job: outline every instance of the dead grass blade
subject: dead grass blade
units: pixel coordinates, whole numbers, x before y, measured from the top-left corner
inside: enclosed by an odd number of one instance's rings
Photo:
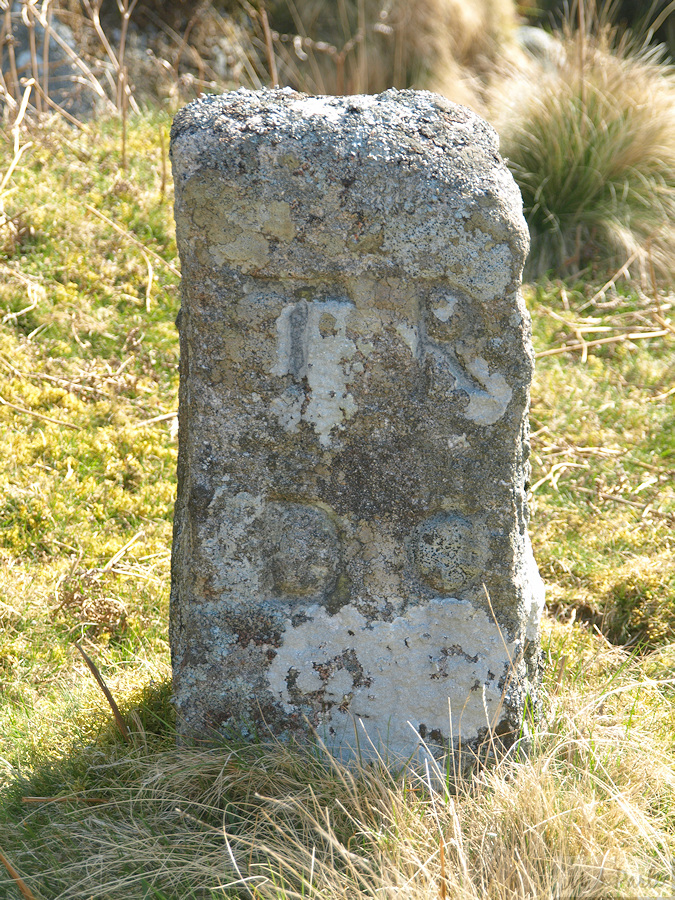
[[[440,884],[440,900],[446,900],[447,896],[447,883],[445,863],[444,843],[445,844],[444,838],[441,834],[439,845]]]
[[[114,554],[101,570],[102,573],[110,571],[114,566],[135,543],[143,537],[145,534],[144,528],[136,534],[119,550]]]
[[[582,312],[587,308],[593,306],[596,302],[604,297],[607,291],[614,287],[618,279],[628,275],[628,271],[631,264],[636,260],[639,255],[640,251],[636,250],[630,256],[623,265],[594,295],[594,296],[580,307],[577,312]]]
[[[4,324],[7,322],[12,321],[16,322],[18,319],[20,317],[31,311],[37,307],[37,301],[34,301],[28,306],[20,310],[13,312],[8,313],[0,319],[0,324]]]
[[[658,331],[636,332],[625,333],[620,335],[599,339],[592,341],[566,345],[553,348],[535,353],[535,358],[537,359],[581,350],[582,352],[596,346],[620,343],[636,340],[663,337],[670,334],[670,329],[666,328]]]
[[[43,16],[45,14],[49,25],[49,30],[45,29],[43,35],[42,58],[42,70],[43,76],[41,85],[38,84],[38,88],[43,99],[48,99],[49,93],[49,66],[50,62],[49,55],[50,33],[52,23],[53,11],[51,4],[51,0],[44,0],[42,7]]]
[[[53,28],[47,18],[35,9],[35,15],[39,23],[71,61],[80,71],[97,96],[103,100],[109,102],[107,97],[99,81],[91,70],[86,64],[78,53],[74,51],[62,37],[57,30]]]
[[[109,399],[111,395],[99,388],[73,381],[62,377],[50,375],[43,372],[22,372],[15,367],[6,359],[0,354],[0,362],[18,378],[44,380],[53,383],[66,386],[73,391],[81,391],[87,393],[92,393]],[[20,313],[10,314],[2,319],[2,324],[11,317],[18,316]]]
[[[675,327],[668,322],[662,315],[656,312],[653,312],[652,315],[656,322],[673,334],[675,334]]]
[[[13,404],[6,400],[0,395],[0,404],[1,404],[19,412],[44,421],[63,427],[74,430],[79,430],[79,426],[66,422],[52,418],[20,406]]]
[[[261,3],[260,13],[264,32],[267,58],[271,82],[271,87],[279,87],[279,81],[277,68],[271,32],[267,12],[264,3]]]
[[[587,464],[571,462],[555,463],[547,473],[530,487],[530,493],[533,494],[546,483],[550,481],[554,490],[557,490],[558,482],[560,478],[568,469],[573,468],[589,469],[591,467]]]
[[[32,141],[20,146],[20,127],[25,115],[33,85],[32,79],[28,84],[23,95],[22,101],[12,129],[14,137],[14,155],[0,183],[0,196],[5,189],[22,156],[29,148],[33,146]]]
[[[81,131],[86,133],[88,130],[86,126],[69,112],[52,100],[45,91],[43,87],[37,82],[34,83],[39,97],[52,109]]]
[[[137,423],[132,426],[135,429],[142,428],[154,424],[171,420],[177,417],[178,413],[176,412],[168,412]]]
[[[146,296],[145,300],[146,312],[150,312],[151,307],[152,291],[154,276],[154,270],[151,262],[147,255],[143,252],[144,257],[148,271],[148,282],[146,290]]]
[[[649,398],[648,397],[646,402],[650,403],[660,401],[667,398],[675,393],[675,386],[669,390]]]
[[[167,157],[166,142],[163,128],[159,127],[159,138],[161,153],[161,173],[160,196],[163,201],[166,193],[167,177]]]
[[[72,802],[88,804],[99,804],[107,802],[105,798],[95,797],[91,798],[74,795],[68,795],[64,796],[53,797],[31,796],[26,796],[22,797],[22,804],[44,804],[68,802]]]
[[[85,208],[90,212],[109,225],[123,237],[154,257],[179,278],[181,277],[180,271],[171,263],[166,260],[150,248],[145,246],[137,237],[117,224],[94,207],[89,204],[85,204]]]
[[[8,50],[9,62],[12,86],[14,93],[13,97],[9,90],[5,89],[5,99],[9,106],[13,111],[17,106],[17,100],[20,95],[20,90],[18,73],[16,63],[16,56],[12,34],[12,6],[8,3],[4,5],[4,17],[1,35],[3,47],[7,46]]]
[[[96,665],[79,644],[75,641],[75,646],[81,655],[97,682],[108,702],[110,706],[118,728],[124,739],[127,743],[131,743],[131,738],[129,732],[119,709],[111,693],[101,675]]]
[[[575,490],[591,495],[603,501],[614,502],[626,505],[640,511],[642,519],[648,515],[668,521],[675,524],[675,516],[652,508],[651,502],[643,503],[631,500],[624,496],[619,494],[615,494],[584,487],[580,485],[575,485]]]
[[[17,888],[25,900],[37,900],[36,896],[29,888],[18,872],[4,855],[1,851],[0,854],[0,860],[15,883]]]

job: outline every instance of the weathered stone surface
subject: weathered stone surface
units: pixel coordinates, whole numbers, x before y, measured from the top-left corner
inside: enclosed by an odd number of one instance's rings
[[[531,689],[543,592],[526,531],[527,413],[532,364],[529,321],[519,289],[528,242],[518,190],[500,158],[494,131],[471,112],[428,93],[390,91],[379,96],[311,97],[287,91],[240,91],[195,102],[177,114],[172,133],[177,235],[183,270],[179,482],[174,534],[171,630],[175,694],[182,735],[204,736],[229,728],[245,733],[303,734],[306,717],[333,750],[349,754],[356,743],[354,721],[360,718],[373,745],[400,755],[414,752],[419,734],[434,747],[479,740],[489,724],[501,733],[518,727],[526,692]]]

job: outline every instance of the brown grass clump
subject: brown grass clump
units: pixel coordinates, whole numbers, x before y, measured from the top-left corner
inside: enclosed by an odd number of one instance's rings
[[[494,119],[501,136],[501,148],[520,188],[533,241],[526,277],[552,270],[561,275],[569,275],[593,264],[598,275],[617,270],[628,261],[650,279],[652,271],[670,282],[675,266],[675,74],[656,51],[641,49],[605,26],[595,33],[596,22],[588,22],[587,31],[578,30],[563,37],[559,64],[546,70],[528,68],[506,80],[492,102]]]
[[[453,100],[481,109],[487,84],[504,47],[511,46],[517,20],[515,0],[419,0],[414,4],[401,0],[252,0],[215,0],[194,5],[131,0],[47,0],[41,4],[22,0],[33,50],[31,65],[36,81],[29,101],[36,112],[56,111],[81,128],[76,116],[116,109],[126,123],[127,114],[139,111],[139,103],[167,101],[176,106],[204,92],[246,87],[259,88],[276,83],[314,94],[378,93],[392,87],[436,89]],[[14,110],[20,102],[20,78],[30,73],[14,71],[11,53],[0,55],[0,93]],[[69,57],[65,66],[41,51],[45,28],[55,41],[60,27],[67,26],[75,37],[76,50],[60,48]],[[26,31],[16,12],[0,17],[0,37]],[[50,76],[58,70],[62,81],[73,82],[63,96],[49,97]]]
[[[248,897],[258,900],[289,900],[297,898],[421,900],[515,900],[535,897],[616,898],[659,895],[670,887],[675,841],[672,827],[675,796],[675,760],[672,754],[672,679],[662,677],[668,660],[655,657],[649,673],[621,650],[574,627],[547,623],[545,628],[546,668],[545,720],[534,726],[530,756],[507,756],[459,775],[450,759],[395,773],[375,764],[346,767],[324,755],[320,748],[265,744],[205,749],[153,749],[137,714],[127,715],[135,723],[134,746],[92,756],[84,780],[82,762],[69,763],[80,775],[75,791],[53,765],[22,791],[62,793],[62,802],[23,805],[21,833],[33,835],[27,846],[0,819],[0,839],[29,888],[52,896],[125,898]],[[82,808],[88,797],[105,800],[90,810]]]
[[[396,0],[339,0],[336,4],[321,0],[279,0],[271,5],[270,20],[280,82],[311,93],[334,94],[377,93],[391,87],[436,89],[457,101],[479,106],[484,85],[501,45],[510,42],[516,19],[514,3],[510,0],[483,0],[471,4],[455,0],[421,0],[414,4]]]

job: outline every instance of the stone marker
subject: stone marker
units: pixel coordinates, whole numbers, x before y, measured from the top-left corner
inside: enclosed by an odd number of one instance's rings
[[[536,684],[538,622],[544,595],[527,535],[528,397],[532,368],[529,319],[519,290],[528,241],[518,189],[498,154],[496,133],[475,114],[430,93],[392,90],[378,96],[312,97],[286,90],[240,91],[194,102],[177,114],[172,132],[177,238],[182,264],[180,444],[173,552],[171,631],[175,697],[183,739],[231,732],[284,737],[307,733],[307,719],[333,751],[347,757],[357,750],[408,756],[423,738],[435,753],[451,742],[476,743],[490,726],[502,736],[518,732],[526,696]]]

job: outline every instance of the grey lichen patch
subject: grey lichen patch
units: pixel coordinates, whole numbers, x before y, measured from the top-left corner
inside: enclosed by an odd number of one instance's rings
[[[430,306],[431,314],[442,323],[447,323],[453,314],[459,301],[457,297],[447,291],[434,298],[434,302]]]
[[[224,599],[247,599],[252,592],[259,592],[261,585],[261,574],[257,559],[259,551],[251,552],[251,537],[265,507],[263,496],[247,491],[239,491],[233,494],[226,482],[217,489],[206,510],[207,518],[195,559],[199,564],[196,574],[200,579],[208,575],[212,590],[217,592]]]
[[[458,595],[485,577],[489,560],[489,542],[484,528],[477,522],[471,522],[457,515],[443,513],[436,515],[424,521],[416,528],[411,541],[411,551],[415,567],[421,579],[434,590],[445,595]]]
[[[291,241],[295,235],[295,227],[292,221],[290,213],[290,207],[288,203],[283,201],[271,201],[266,208],[267,216],[260,215],[262,232],[279,240],[287,242]]]
[[[477,741],[491,723],[499,734],[520,720],[527,692],[536,689],[536,660],[543,591],[527,535],[527,408],[533,356],[520,276],[528,241],[518,191],[499,154],[496,133],[473,113],[426,92],[390,91],[375,97],[309,97],[287,89],[208,96],[179,112],[171,130],[177,236],[182,268],[180,435],[172,568],[171,642],[179,733],[200,739],[216,731],[303,736],[307,719],[322,732],[335,752],[349,752],[359,718],[374,742],[394,755],[414,753],[420,735],[440,748],[449,740]]]
[[[291,599],[308,598],[316,599],[329,597],[337,587],[340,565],[340,550],[337,529],[329,517],[322,509],[304,504],[274,502],[267,505],[262,519],[264,532],[263,543],[263,588],[271,589],[274,595]]]

